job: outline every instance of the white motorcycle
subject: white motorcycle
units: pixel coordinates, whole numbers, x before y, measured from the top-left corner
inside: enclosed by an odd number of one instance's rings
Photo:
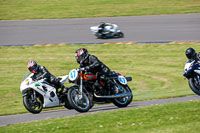
[[[53,107],[64,106],[69,109],[73,109],[72,108],[68,103],[67,100],[67,96],[61,95],[56,90],[56,86],[53,85],[48,83],[45,79],[37,80],[37,81],[32,79],[33,74],[28,72],[26,74],[25,72],[20,88],[20,90],[23,96],[23,103],[26,109],[30,112],[34,114],[40,113],[41,112],[43,108],[48,108]],[[68,78],[68,75],[64,75],[66,76],[59,76],[58,78],[63,85],[67,80]]]
[[[117,25],[115,24],[106,23],[105,27],[103,29],[98,26],[100,25],[95,26],[91,26],[90,29],[94,35],[98,38],[102,39],[115,38],[123,38],[124,36],[124,34],[119,30]]]

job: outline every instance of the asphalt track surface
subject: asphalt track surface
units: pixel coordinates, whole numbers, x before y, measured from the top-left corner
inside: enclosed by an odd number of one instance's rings
[[[88,44],[93,43],[118,42],[158,42],[181,41],[200,41],[200,14],[183,14],[179,15],[163,15],[141,16],[112,17],[92,18],[86,18],[64,19],[58,19],[36,20],[32,20],[0,21],[0,46],[17,45],[22,45],[45,44],[51,44],[66,43],[75,44],[84,43]],[[114,23],[118,25],[120,30],[125,33],[125,38],[115,39],[97,39],[91,32],[89,28],[103,21],[103,22],[107,22]]]
[[[80,115],[97,113],[101,112],[117,110],[119,110],[121,109],[112,104],[105,104],[107,105],[103,105],[95,106],[87,112],[85,113],[80,113],[74,110],[61,109],[57,110],[47,111],[42,112],[39,114],[30,114],[32,113],[14,115],[2,116],[0,116],[0,127],[2,126],[6,126],[6,125],[18,123],[22,122],[26,122],[39,120],[50,119],[60,117],[67,117]],[[194,95],[193,96],[181,97],[164,99],[154,100],[142,101],[134,102],[134,101],[127,107],[122,109],[132,108],[135,108],[152,105],[156,105],[169,103],[176,102],[182,102],[187,101],[200,100],[200,96]]]

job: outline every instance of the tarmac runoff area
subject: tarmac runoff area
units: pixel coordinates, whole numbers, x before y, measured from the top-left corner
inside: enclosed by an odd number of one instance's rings
[[[5,46],[15,46],[13,45],[22,46],[28,46],[42,44],[47,46],[51,45],[76,44],[88,44],[121,43],[133,44],[136,43],[163,43],[196,41],[200,41],[200,13],[193,13],[191,14],[184,14],[162,15],[136,16],[111,17],[91,18],[82,18],[62,19],[26,20],[20,20],[0,21],[0,45]],[[113,23],[118,25],[120,31],[124,32],[124,38],[102,39],[98,39],[94,36],[90,30],[90,27],[97,25],[101,22]]]
[[[181,97],[171,98],[154,100],[142,101],[138,101],[136,102],[132,101],[132,102],[128,107],[124,108],[119,108],[113,105],[114,104],[110,104],[95,106],[87,112],[85,113],[80,113],[74,110],[60,109],[58,110],[44,111],[38,114],[30,114],[32,113],[20,114],[14,115],[0,116],[0,127],[5,126],[10,124],[14,124],[24,122],[36,121],[38,120],[51,119],[61,117],[68,117],[80,115],[97,113],[101,112],[110,111],[116,110],[133,108],[137,108],[145,106],[154,106],[162,104],[172,103],[177,102],[184,102],[189,101],[200,100],[200,96],[194,95],[190,95],[192,96]]]

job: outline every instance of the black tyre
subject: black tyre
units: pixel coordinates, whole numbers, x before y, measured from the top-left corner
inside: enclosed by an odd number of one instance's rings
[[[27,96],[23,96],[23,103],[26,109],[30,112],[34,114],[40,113],[42,111],[43,107],[43,105],[40,99],[39,98],[39,97],[36,98],[36,102],[35,100],[32,100],[31,95],[25,95]]]
[[[103,34],[97,33],[94,35],[98,38],[96,39],[104,39],[105,36]]]
[[[124,33],[120,32],[119,33],[119,38],[123,38],[124,37]]]
[[[116,106],[121,108],[122,107],[126,107],[132,102],[133,96],[128,96],[126,97],[116,98],[112,100],[113,104],[116,105]],[[128,85],[124,86],[121,85],[121,89],[122,91],[118,93],[124,93],[131,92],[132,94],[130,87],[129,89]]]
[[[124,33],[120,32],[116,33],[114,37],[117,38],[123,38],[124,37]]]
[[[64,107],[70,110],[74,109],[69,103],[67,99],[67,94],[64,98],[65,103]]]
[[[195,76],[194,78],[190,78],[188,81],[190,87],[192,91],[196,94],[200,96],[200,84],[199,86],[196,80],[195,82]]]
[[[90,97],[89,99],[89,95],[84,91],[82,92],[83,94],[82,96],[84,97],[80,98],[79,91],[78,89],[74,88],[70,88],[68,91],[67,96],[68,94],[67,98],[70,105],[77,111],[83,113],[81,112],[86,112],[91,108],[92,102]]]
[[[65,104],[64,107],[70,110],[75,109],[73,107],[68,104]]]

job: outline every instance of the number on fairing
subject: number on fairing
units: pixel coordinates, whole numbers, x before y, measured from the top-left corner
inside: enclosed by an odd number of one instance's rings
[[[121,84],[126,85],[127,83],[127,81],[125,77],[123,76],[118,76],[118,79]]]
[[[75,81],[78,75],[78,73],[76,69],[74,69],[70,71],[69,76],[69,80],[74,81]]]

